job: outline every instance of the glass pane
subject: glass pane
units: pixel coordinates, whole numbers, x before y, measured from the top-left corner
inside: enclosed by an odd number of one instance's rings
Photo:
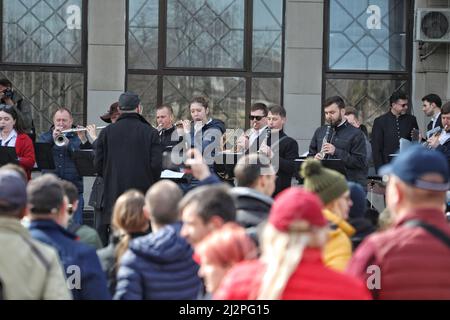
[[[283,1],[263,0],[255,0],[253,6],[253,62],[252,60],[253,71],[258,72],[281,72],[282,56],[282,39]]]
[[[371,70],[406,71],[406,44],[407,0],[376,0],[370,1],[352,0],[330,0],[329,67],[333,70]]]
[[[81,65],[82,53],[82,0],[25,1],[9,0],[3,0],[3,51],[2,62],[28,63],[71,64]]]
[[[128,90],[136,92],[140,97],[143,108],[143,116],[154,126],[156,122],[156,115],[157,93],[157,76],[151,75],[137,75],[129,74],[127,86]]]
[[[230,78],[218,77],[169,76],[164,78],[163,95],[164,103],[171,104],[174,109],[176,119],[190,119],[190,115],[188,109],[189,102],[193,96],[204,95],[209,97],[212,117],[224,120],[226,128],[245,128],[245,79],[234,77]]]
[[[252,103],[258,102],[262,102],[268,105],[276,104],[279,105],[281,104],[281,78],[252,78]]]
[[[23,98],[30,103],[32,116],[37,133],[39,134],[48,130],[52,124],[52,115],[57,108],[63,106],[68,108],[72,111],[74,118],[74,124],[83,124],[84,108],[84,75],[76,73],[27,72],[23,71],[6,71],[0,73],[0,78],[6,78],[10,80],[19,98]]]
[[[128,40],[128,67],[132,69],[156,69],[158,60],[158,46],[159,0],[129,0],[129,17]]]
[[[166,66],[171,67],[225,68],[243,68],[244,22],[244,0],[168,0],[167,27],[167,47]]]
[[[328,97],[336,95],[342,96],[348,106],[354,106],[359,112],[359,116],[361,123],[365,124],[369,132],[371,132],[374,119],[385,113],[389,110],[389,98],[394,91],[400,90],[407,92],[407,80],[355,80],[333,79],[327,79],[325,96]]]

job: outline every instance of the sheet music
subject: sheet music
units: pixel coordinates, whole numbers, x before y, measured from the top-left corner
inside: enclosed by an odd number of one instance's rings
[[[180,172],[178,172],[166,169],[167,170],[162,171],[160,177],[163,179],[181,179],[184,177],[184,173]]]

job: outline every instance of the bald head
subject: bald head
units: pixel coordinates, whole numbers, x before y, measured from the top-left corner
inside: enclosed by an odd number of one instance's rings
[[[152,221],[160,225],[165,225],[173,223],[179,219],[178,208],[178,204],[183,196],[181,189],[173,182],[169,180],[162,180],[153,185],[147,192],[145,198],[146,205],[152,217]]]

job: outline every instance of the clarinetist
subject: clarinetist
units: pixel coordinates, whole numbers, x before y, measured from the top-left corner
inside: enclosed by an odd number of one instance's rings
[[[309,156],[314,157],[320,161],[326,156],[327,159],[340,159],[343,163],[345,167],[347,175],[347,180],[361,184],[366,189],[366,181],[368,170],[365,139],[362,131],[349,124],[345,117],[345,104],[342,98],[338,96],[333,96],[325,101],[324,105],[325,125],[316,130],[310,144],[309,151]],[[330,126],[329,135],[326,134],[328,125]]]

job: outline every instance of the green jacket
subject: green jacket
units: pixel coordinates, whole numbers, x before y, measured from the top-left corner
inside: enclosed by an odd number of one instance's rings
[[[0,217],[0,245],[0,267],[0,277],[3,284],[3,294],[5,299],[14,300],[71,300],[72,296],[67,286],[62,266],[59,260],[57,252],[51,247],[31,238],[28,230],[23,227],[18,219],[6,217]]]
[[[73,219],[70,219],[68,225],[67,230],[77,235],[79,239],[79,241],[83,243],[91,246],[96,249],[96,250],[101,249],[104,247],[102,242],[96,230],[86,225],[81,225],[73,221]]]

